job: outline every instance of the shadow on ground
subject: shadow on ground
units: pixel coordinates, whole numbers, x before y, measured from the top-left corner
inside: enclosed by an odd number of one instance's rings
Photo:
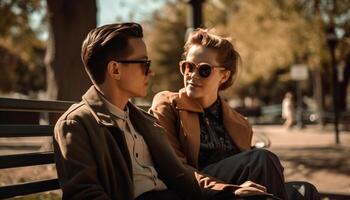
[[[338,146],[322,146],[320,147],[303,147],[283,148],[281,147],[277,148],[273,148],[272,151],[274,152],[280,157],[281,161],[285,161],[289,163],[290,166],[288,170],[286,175],[293,175],[293,173],[302,173],[307,177],[311,175],[313,171],[322,170],[328,170],[339,174],[350,175],[350,147]]]

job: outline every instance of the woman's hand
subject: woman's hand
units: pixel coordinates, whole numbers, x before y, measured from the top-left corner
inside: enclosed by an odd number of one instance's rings
[[[265,186],[260,185],[251,181],[247,181],[240,185],[241,188],[238,189],[234,192],[236,196],[242,196],[240,197],[256,195],[267,194],[266,191],[267,191]]]

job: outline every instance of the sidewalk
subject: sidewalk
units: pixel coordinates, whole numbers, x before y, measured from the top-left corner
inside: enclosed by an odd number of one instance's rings
[[[307,181],[313,183],[319,191],[335,193],[350,193],[350,131],[340,131],[340,145],[335,145],[335,135],[332,127],[328,126],[322,129],[316,125],[308,126],[304,129],[293,128],[292,130],[287,130],[283,127],[278,125],[266,125],[253,126],[255,132],[267,135],[271,141],[271,145],[269,149],[279,156],[285,169],[286,181]]]

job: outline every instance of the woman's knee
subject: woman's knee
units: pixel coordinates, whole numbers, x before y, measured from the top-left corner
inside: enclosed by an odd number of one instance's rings
[[[266,149],[261,148],[258,148],[250,150],[251,153],[253,157],[257,157],[263,159],[278,159],[278,157],[272,152]]]
[[[277,166],[283,168],[277,155],[270,151],[266,149],[256,148],[258,149],[255,149],[251,150],[250,155],[252,159],[260,165],[269,165],[273,163]]]

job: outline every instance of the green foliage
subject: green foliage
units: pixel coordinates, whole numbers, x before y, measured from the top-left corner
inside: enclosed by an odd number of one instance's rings
[[[186,17],[185,13],[187,5],[183,2],[168,2],[158,11],[154,13],[151,21],[144,25],[145,29],[145,39],[148,44],[148,48],[149,54],[152,59],[152,70],[154,70],[156,75],[152,79],[152,83],[148,97],[151,100],[155,93],[165,90],[176,91],[181,88],[183,84],[182,77],[179,71],[178,64],[181,59],[184,44],[186,29]]]
[[[20,56],[23,60],[31,64],[34,62],[33,53],[33,47],[43,47],[42,42],[38,38],[38,34],[42,32],[43,25],[33,28],[31,25],[33,16],[44,9],[43,1],[39,0],[4,0],[0,2],[0,38],[1,44]]]
[[[45,79],[41,76],[45,74],[43,70],[43,60],[45,43],[38,38],[38,36],[43,30],[45,26],[44,23],[39,23],[45,19],[40,19],[40,13],[45,9],[44,1],[40,0],[2,0],[0,3],[0,43],[1,53],[0,62],[1,64],[0,69],[3,73],[0,77],[1,84],[0,91],[4,92],[17,91],[15,92],[28,93],[29,90],[43,89]],[[33,27],[33,18],[36,17],[39,25]]]
[[[326,41],[326,30],[332,20],[335,24],[340,39],[337,50],[337,59],[342,63],[350,53],[349,41],[350,1],[285,0],[286,1],[270,0],[205,0],[204,5],[204,18],[205,26],[214,29],[220,35],[229,37],[242,57],[242,65],[235,87],[229,89],[226,94],[231,97],[238,94],[243,96],[248,95],[267,95],[271,94],[275,96],[280,92],[284,92],[288,89],[293,89],[295,83],[289,79],[289,71],[291,66],[301,62],[307,64],[311,72],[317,70],[328,75],[330,71],[329,62],[329,51]],[[149,28],[152,39],[150,43],[150,55],[154,61],[157,74],[155,81],[156,85],[153,85],[151,95],[160,90],[177,90],[182,84],[182,79],[176,67],[182,51],[183,37],[185,30],[186,11],[188,6],[184,1],[178,1],[178,4],[168,4],[154,15],[152,21],[147,24]],[[310,81],[308,91],[312,91],[312,79]],[[328,82],[330,76],[326,76],[324,81]]]
[[[232,2],[226,1],[227,5],[218,8],[214,3],[208,8],[213,10],[224,9],[226,19],[221,23],[209,21],[210,24],[215,24],[215,28],[218,29],[219,33],[231,37],[233,42],[240,53],[243,61],[243,69],[240,78],[242,84],[249,85],[259,79],[270,80],[276,70],[286,68],[307,55],[314,56],[323,43],[319,38],[319,32],[315,26],[307,21],[297,12],[293,8],[292,1],[284,1],[266,0],[266,1],[252,0],[246,1],[242,0],[237,0]],[[319,66],[318,59],[314,59],[314,63],[309,63],[314,67]]]

